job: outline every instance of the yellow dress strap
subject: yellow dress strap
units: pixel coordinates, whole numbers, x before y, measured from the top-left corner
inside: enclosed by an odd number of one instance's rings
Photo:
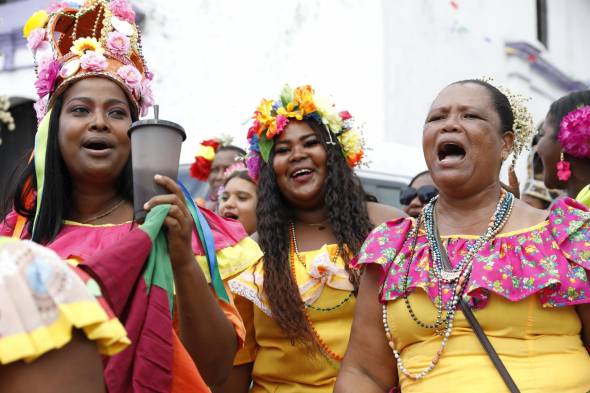
[[[576,198],[576,200],[584,205],[589,208],[590,208],[590,185],[588,185],[582,189],[579,193]]]
[[[263,254],[257,243],[249,237],[246,237],[234,245],[221,249],[216,252],[218,266],[222,280],[227,280],[237,275],[256,263],[261,258]],[[202,270],[208,282],[211,282],[206,256],[197,255],[196,259]]]

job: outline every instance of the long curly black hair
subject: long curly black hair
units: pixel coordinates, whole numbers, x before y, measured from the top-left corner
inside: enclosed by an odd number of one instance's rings
[[[292,208],[284,198],[278,186],[273,168],[274,152],[270,153],[269,163],[263,163],[258,183],[257,228],[260,245],[264,254],[264,280],[263,287],[276,323],[292,342],[298,342],[308,347],[317,346],[304,312],[304,305],[291,272],[290,263],[289,223],[292,218]],[[349,269],[350,258],[358,253],[363,242],[373,227],[369,218],[366,201],[368,199],[357,176],[347,164],[339,145],[331,145],[326,143],[328,132],[325,126],[313,119],[303,121],[312,128],[319,137],[327,155],[326,165],[328,173],[326,178],[325,197],[324,201],[329,213],[329,222],[341,250],[346,252],[342,253],[350,279],[356,291],[359,283],[359,274]]]

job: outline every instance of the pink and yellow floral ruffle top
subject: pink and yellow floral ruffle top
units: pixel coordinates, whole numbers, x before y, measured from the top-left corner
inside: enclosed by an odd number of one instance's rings
[[[491,292],[511,301],[518,301],[537,294],[543,307],[559,307],[590,303],[590,284],[588,279],[590,267],[590,212],[582,205],[570,198],[564,198],[556,201],[552,206],[547,220],[535,226],[499,235],[476,254],[473,260],[473,268],[466,292],[465,299],[477,308],[485,308]],[[415,223],[414,219],[403,218],[383,223],[371,232],[355,262],[355,266],[376,263],[384,268],[380,301],[390,301],[401,297],[407,261],[413,241],[407,237]],[[433,302],[437,299],[439,282],[430,274],[433,264],[430,248],[424,231],[420,229],[409,274],[408,289],[422,288]],[[454,235],[443,238],[452,265],[456,266],[472,244],[476,242],[478,236]],[[451,285],[443,284],[443,300],[445,304],[450,300],[452,293]]]

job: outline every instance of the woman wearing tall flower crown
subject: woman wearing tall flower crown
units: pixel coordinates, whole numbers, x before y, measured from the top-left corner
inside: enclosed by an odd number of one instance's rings
[[[352,170],[361,160],[363,153],[362,141],[348,111],[337,112],[333,104],[317,95],[309,85],[293,89],[286,86],[277,100],[263,100],[254,115],[254,123],[249,132],[250,151],[246,161],[251,177],[258,180],[257,231],[264,258],[229,283],[232,291],[248,300],[248,308],[240,311],[253,338],[241,353],[227,392],[246,391],[253,380],[252,392],[331,392],[339,365],[348,341],[359,274],[350,274],[349,263],[371,229],[378,223],[403,214],[392,208],[368,202],[359,180]]]
[[[133,224],[133,203],[129,127],[153,102],[150,85],[152,75],[146,68],[141,51],[140,37],[131,6],[124,0],[89,0],[79,7],[74,3],[54,3],[48,11],[39,11],[28,21],[24,31],[36,59],[39,126],[35,142],[34,157],[23,173],[11,202],[15,208],[0,227],[0,235],[28,238],[51,249],[95,278],[112,309],[124,325],[131,342],[130,348],[104,361],[104,381],[109,392],[149,391],[168,392],[209,392],[209,386],[221,385],[231,368],[234,355],[245,334],[244,327],[224,281],[256,261],[261,255],[260,250],[237,223],[228,222],[206,210],[197,208],[173,180],[164,176],[156,176],[155,181],[169,192],[151,199],[144,206],[149,212],[143,225]],[[87,317],[84,307],[65,313],[66,322],[53,327],[49,334],[61,337]],[[26,360],[52,348],[41,346],[16,358],[9,345],[10,336],[0,329],[0,359],[10,352],[12,361]],[[66,285],[50,293],[50,300],[64,310]],[[25,329],[21,334],[34,338],[36,332]],[[55,341],[56,350],[65,341]]]
[[[335,388],[336,393],[361,392],[366,393],[394,391],[397,386],[404,392],[585,392],[590,389],[590,357],[584,345],[590,344],[590,259],[590,213],[573,199],[560,199],[547,211],[533,208],[502,189],[499,179],[501,164],[513,151],[514,160],[533,134],[532,119],[520,96],[480,80],[455,82],[443,89],[432,103],[423,129],[423,147],[425,159],[440,195],[427,204],[419,218],[389,221],[374,229],[364,244],[355,266],[364,267],[351,339]]]
[[[542,137],[536,150],[543,161],[545,185],[550,188],[566,189],[568,195],[590,208],[590,89],[571,93],[559,99],[552,103],[543,124]]]

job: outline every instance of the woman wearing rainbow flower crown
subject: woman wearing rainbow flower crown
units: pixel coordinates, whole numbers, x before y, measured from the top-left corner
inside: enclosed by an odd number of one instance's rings
[[[140,36],[131,6],[124,0],[88,0],[83,3],[53,3],[48,11],[37,11],[23,29],[37,64],[36,86],[39,97],[36,107],[40,121],[35,142],[34,155],[22,174],[11,202],[14,210],[0,225],[0,235],[31,240],[47,247],[95,279],[104,295],[101,306],[109,305],[126,329],[129,348],[103,360],[103,376],[107,391],[116,393],[145,391],[164,392],[210,392],[209,387],[223,383],[232,366],[233,358],[245,335],[243,323],[234,305],[226,280],[260,259],[261,251],[238,223],[226,221],[207,210],[195,207],[186,190],[166,176],[156,176],[155,181],[169,193],[155,196],[143,206],[149,212],[142,225],[134,224],[129,126],[154,103],[150,86],[153,75],[147,70],[142,54]],[[73,327],[83,328],[88,318],[99,312],[85,307],[71,307],[67,280],[47,294],[47,304],[58,310],[58,323],[43,321],[45,335],[39,339],[37,326],[26,323],[28,312],[7,326],[0,324],[0,363],[28,361],[67,344]],[[88,340],[99,340],[106,332],[84,331]],[[49,270],[45,269],[32,281],[42,283]],[[32,345],[9,345],[16,340]]]
[[[537,152],[543,161],[545,185],[550,188],[566,189],[568,195],[590,208],[590,89],[571,93],[553,102],[543,124],[543,135],[537,146]]]
[[[348,342],[359,276],[349,270],[349,263],[372,228],[383,221],[403,214],[395,209],[367,201],[367,196],[352,169],[359,164],[364,154],[361,136],[355,128],[352,116],[346,111],[338,112],[332,102],[317,95],[309,85],[291,89],[286,85],[276,100],[262,100],[253,117],[254,123],[248,134],[250,149],[247,160],[250,176],[258,182],[257,231],[264,258],[229,283],[232,291],[248,300],[247,308],[239,309],[252,339],[239,354],[227,392],[245,392],[253,381],[252,392],[332,392],[338,368]]]

